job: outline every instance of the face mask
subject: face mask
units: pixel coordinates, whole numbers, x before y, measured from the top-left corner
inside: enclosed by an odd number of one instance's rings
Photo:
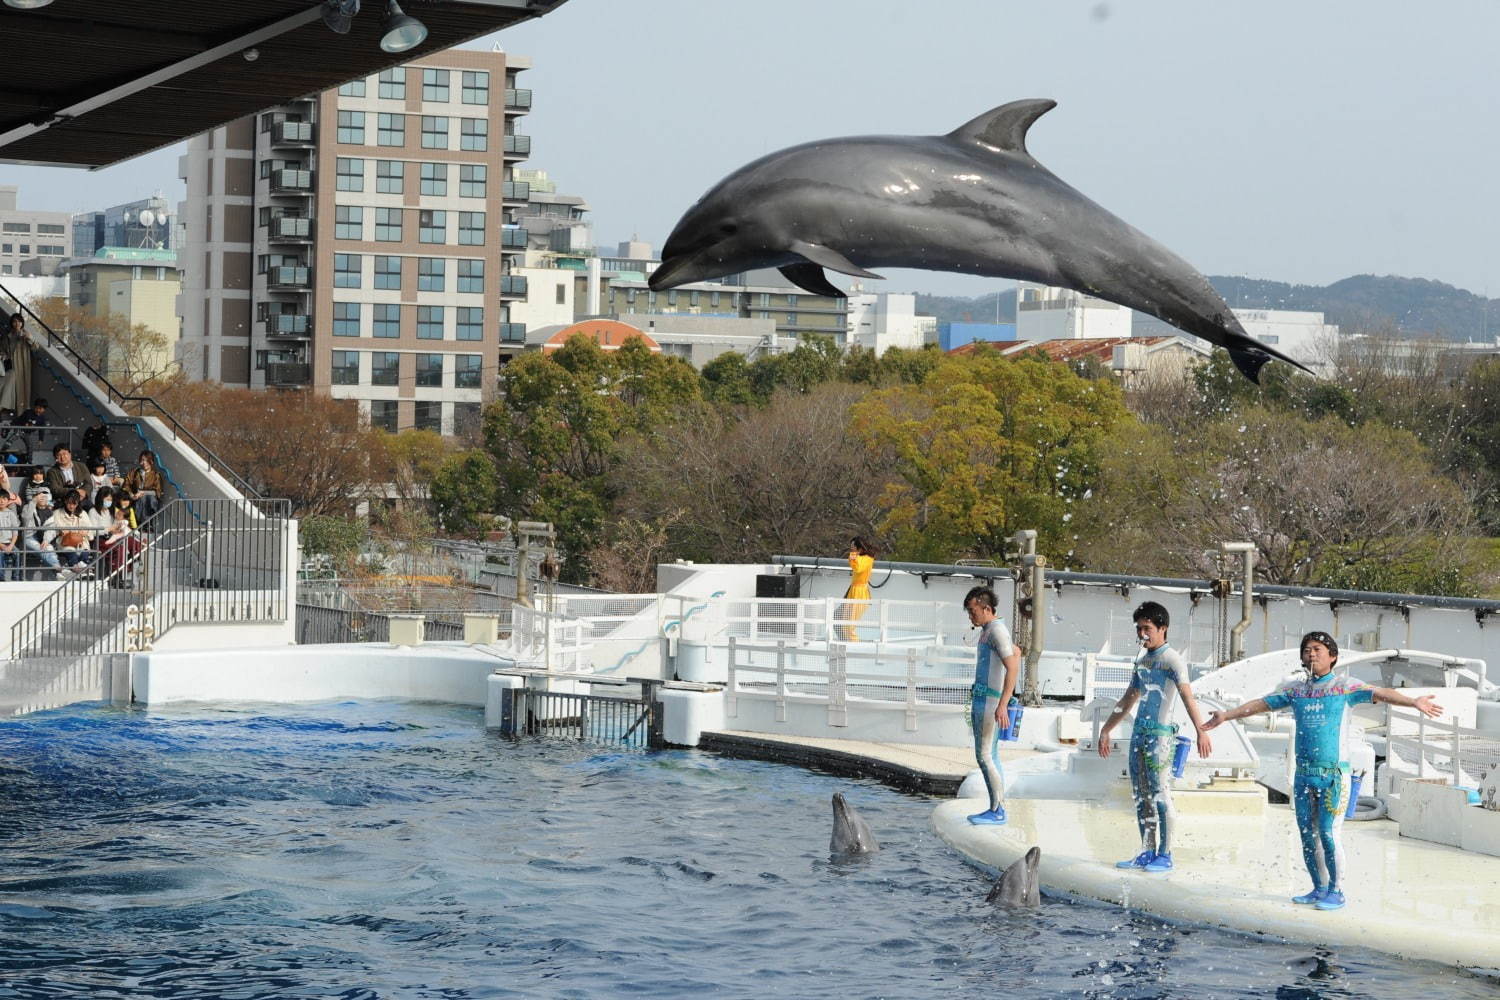
[[[102,500],[100,506],[105,509],[111,508],[112,504],[112,500],[106,499]]]

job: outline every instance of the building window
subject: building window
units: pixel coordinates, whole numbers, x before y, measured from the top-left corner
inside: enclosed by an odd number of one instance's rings
[[[385,99],[404,100],[406,95],[405,74],[405,68],[396,68],[383,71],[379,74],[378,87],[378,98]]]
[[[446,103],[450,100],[449,85],[449,71],[438,69],[423,69],[423,101]]]
[[[442,402],[418,400],[414,404],[414,429],[431,431],[437,433],[441,433],[441,422]]]
[[[332,354],[332,385],[359,385],[359,352],[350,350],[334,350]]]
[[[32,232],[30,223],[10,222],[6,222],[0,225],[0,229],[7,233],[24,233],[28,234]]]
[[[566,305],[566,286],[563,284],[558,284],[555,289],[555,305]]]
[[[353,158],[337,157],[336,162],[336,189],[342,191],[350,191],[359,192],[364,190],[364,160],[359,158]]]
[[[786,297],[786,304],[788,308],[795,308],[797,304],[797,294],[788,294]]]
[[[387,193],[402,194],[404,187],[404,163],[400,161],[390,161],[382,160],[377,162],[377,193]]]
[[[65,252],[64,246],[60,245],[55,245],[39,244],[37,247],[37,254],[45,256],[62,256]],[[162,268],[157,268],[158,278],[163,270]]]
[[[418,339],[425,339],[442,340],[444,331],[444,306],[418,306],[418,316],[417,335]]]
[[[43,224],[36,225],[36,230],[37,234],[62,235],[65,231],[65,227],[57,224]]]
[[[335,234],[338,239],[358,240],[362,238],[363,206],[356,206],[338,205],[335,209]]]
[[[488,147],[488,121],[484,119],[461,119],[461,141],[460,150],[486,151]]]
[[[421,195],[446,196],[447,192],[447,164],[423,163],[421,167]]]
[[[481,388],[482,364],[483,356],[474,354],[453,355],[456,367],[455,374],[455,388]]]
[[[419,210],[419,242],[426,244],[441,244],[446,242],[446,211]]]
[[[481,404],[470,402],[459,402],[453,404],[454,434],[467,437],[477,436],[482,427],[482,419]]]
[[[471,293],[484,293],[484,282],[485,260],[480,260],[459,260],[457,264],[458,277],[457,286],[457,291]]]
[[[402,210],[398,208],[375,208],[376,221],[375,232],[375,241],[390,242],[400,242],[402,238]]]
[[[798,324],[798,313],[788,313],[786,316],[786,324],[794,326]]]
[[[720,293],[716,292],[710,292],[710,308],[716,308],[720,306]]]
[[[348,302],[335,302],[333,306],[334,312],[333,335],[343,337],[358,337],[360,333],[360,303]]]
[[[441,388],[443,381],[443,361],[444,355],[440,353],[423,353],[416,355],[416,369],[415,386],[420,387]]]
[[[374,304],[373,309],[374,320],[372,333],[375,338],[388,339],[395,339],[400,337],[400,306],[396,304]]]
[[[486,197],[487,166],[482,164],[466,164],[460,166],[460,197],[482,198]]]
[[[463,341],[477,341],[483,339],[484,319],[484,309],[480,307],[457,307],[457,318],[456,339]]]
[[[364,144],[364,137],[365,113],[357,111],[338,111],[336,142],[350,144]]]
[[[401,284],[402,258],[395,256],[375,256],[375,263],[374,288],[379,289],[389,289],[400,290]]]
[[[393,433],[397,433],[398,421],[398,402],[394,400],[371,400],[370,407],[371,427]]]
[[[401,114],[382,113],[378,114],[378,132],[377,139],[378,145],[399,147],[405,145],[405,116]]]
[[[445,270],[446,260],[442,258],[419,258],[419,291],[432,291],[441,292],[445,290]]]
[[[361,287],[362,256],[357,254],[334,253],[334,287],[357,288]]]
[[[460,212],[458,216],[458,241],[460,245],[469,245],[474,246],[483,245],[485,241],[485,212]]]
[[[357,80],[351,81],[340,86],[337,93],[341,96],[352,97],[359,97],[361,98],[366,96],[366,80],[362,78]]]
[[[473,105],[487,105],[489,101],[489,73],[485,71],[463,71],[461,79],[462,86],[461,97],[462,103]]]
[[[394,386],[398,384],[399,378],[399,353],[381,351],[371,353],[372,365],[372,371],[371,384],[379,386]]]
[[[449,121],[447,117],[439,116],[421,116],[422,136],[421,143],[423,148],[448,149],[448,131]]]

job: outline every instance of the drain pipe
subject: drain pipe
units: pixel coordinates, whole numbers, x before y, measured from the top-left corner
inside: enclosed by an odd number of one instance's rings
[[[1251,624],[1253,608],[1253,569],[1255,558],[1255,545],[1249,542],[1222,542],[1221,551],[1227,555],[1238,552],[1242,554],[1242,617],[1230,630],[1229,662],[1236,662],[1244,657],[1244,636]]]
[[[1025,707],[1040,707],[1042,703],[1039,693],[1039,666],[1045,640],[1047,616],[1046,567],[1045,556],[1033,553],[1022,555],[1021,564],[1028,576],[1031,595],[1031,619],[1030,640],[1026,652],[1024,686],[1021,701]],[[1026,532],[1032,536],[1030,541],[1034,548],[1035,532]]]

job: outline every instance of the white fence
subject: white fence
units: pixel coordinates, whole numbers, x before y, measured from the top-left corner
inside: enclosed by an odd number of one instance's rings
[[[1490,769],[1500,764],[1500,742],[1494,734],[1460,726],[1456,715],[1445,721],[1430,719],[1418,712],[1398,711],[1386,704],[1387,761],[1392,770],[1421,780],[1442,779],[1453,785],[1476,788]]]
[[[663,632],[719,644],[736,637],[754,642],[783,640],[800,645],[835,642],[855,643],[952,645],[972,629],[962,608],[940,601],[852,600],[840,598],[689,598],[666,594],[664,601]]]

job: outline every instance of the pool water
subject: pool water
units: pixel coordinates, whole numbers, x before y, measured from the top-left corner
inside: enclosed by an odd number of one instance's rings
[[[178,711],[64,710],[0,723],[0,997],[290,998],[295,997],[947,997],[976,995],[1126,997],[1495,997],[1496,984],[1445,968],[1364,951],[1327,952],[1162,922],[1108,906],[1047,899],[1034,911],[1004,911],[983,903],[989,880],[944,846],[927,827],[932,803],[873,784],[694,752],[625,752],[561,742],[504,740],[484,731],[479,711],[445,706],[371,702],[304,707],[200,706]],[[830,795],[841,789],[869,820],[885,849],[862,860],[829,858]]]

